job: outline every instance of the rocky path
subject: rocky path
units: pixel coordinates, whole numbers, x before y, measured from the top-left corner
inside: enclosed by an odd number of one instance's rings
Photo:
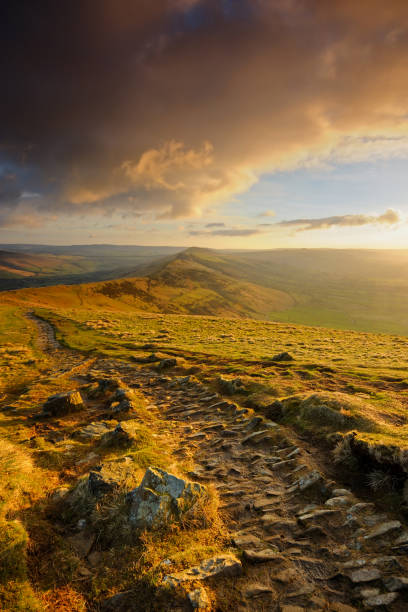
[[[136,386],[150,404],[154,404],[166,420],[171,422],[181,442],[175,451],[180,457],[192,455],[196,466],[188,477],[204,484],[213,483],[219,493],[222,511],[231,534],[231,545],[242,553],[243,574],[230,579],[238,610],[297,612],[304,610],[347,612],[361,608],[401,612],[408,609],[408,564],[406,558],[408,547],[408,530],[394,517],[378,512],[373,504],[361,501],[339,484],[324,477],[324,466],[319,466],[318,455],[300,446],[294,433],[226,400],[195,380],[162,375],[130,365],[100,358],[91,364],[93,376],[119,375],[129,387]],[[44,350],[58,353],[64,368],[71,369],[85,363],[82,357],[59,347],[51,326],[31,315],[36,320]]]

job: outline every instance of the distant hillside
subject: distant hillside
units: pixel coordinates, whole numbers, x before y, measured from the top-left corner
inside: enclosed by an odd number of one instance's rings
[[[217,251],[208,249],[192,248],[176,253],[158,249],[155,253],[142,250],[146,247],[133,247],[139,249],[139,259],[128,257],[134,264],[126,270],[96,271],[80,276],[65,276],[64,284],[77,282],[81,278],[88,281],[107,280],[68,287],[64,286],[18,293],[13,298],[32,300],[45,306],[49,303],[60,307],[86,304],[91,308],[95,306],[119,310],[140,310],[155,312],[254,318],[361,331],[381,332],[408,335],[408,251],[304,249],[284,249],[265,251]],[[35,259],[30,255],[27,265]],[[29,278],[42,280],[45,276]],[[53,284],[57,282],[54,275]]]
[[[193,248],[178,255],[233,279],[252,283],[265,288],[273,288],[292,297],[292,307],[273,313],[272,319],[296,323],[362,331],[408,334],[408,250],[299,249],[279,249],[263,251],[217,251]]]
[[[75,285],[25,289],[4,294],[4,299],[28,303],[35,306],[76,308],[80,306],[91,309],[100,308],[123,311],[134,310],[169,313],[176,313],[268,319],[272,313],[293,306],[294,302],[287,293],[268,288],[262,287],[249,282],[241,282],[209,268],[194,259],[194,255],[187,251],[156,266],[156,271],[146,278],[126,278],[104,282]]]
[[[93,265],[82,257],[74,256],[57,256],[50,254],[40,254],[13,252],[0,250],[0,278],[23,278],[39,276],[49,276],[67,274],[77,274],[86,271],[92,270]]]
[[[34,245],[16,245],[0,245],[0,291],[57,284],[76,284],[121,277],[130,274],[134,276],[139,274],[138,270],[144,271],[144,267],[159,259],[179,252],[181,248],[171,247],[150,247],[106,245],[84,245],[62,246]]]

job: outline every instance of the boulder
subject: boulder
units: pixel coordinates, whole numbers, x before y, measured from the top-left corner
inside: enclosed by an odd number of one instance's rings
[[[106,432],[101,438],[100,442],[101,446],[108,447],[128,447],[135,443],[136,439],[134,433],[135,435],[135,429],[134,422],[130,421],[127,421],[120,423],[112,430]]]
[[[84,409],[84,403],[80,392],[75,390],[69,392],[56,394],[49,397],[43,405],[43,414],[50,416],[61,416]]]
[[[136,528],[145,529],[156,529],[165,526],[174,521],[180,522],[185,514],[193,508],[199,499],[206,496],[206,490],[204,486],[198,483],[187,481],[156,467],[149,467],[146,471],[141,483],[138,487],[128,494],[128,499],[131,503],[129,519]]]

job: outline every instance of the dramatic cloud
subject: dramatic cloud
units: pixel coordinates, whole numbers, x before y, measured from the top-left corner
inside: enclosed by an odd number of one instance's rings
[[[2,126],[0,137],[0,224],[37,217],[47,220],[54,214],[97,215],[150,212],[161,218],[198,216],[248,190],[264,172],[342,161],[351,162],[408,156],[408,85],[406,59],[408,55],[408,3],[404,0],[356,0],[155,0],[149,3],[130,0],[109,0],[42,3],[5,1],[0,24],[2,61],[1,80],[5,94],[0,99]]]
[[[223,223],[209,223],[204,227],[209,228],[220,228],[225,227],[225,224]]]
[[[379,224],[386,225],[394,225],[400,222],[401,218],[398,212],[389,208],[386,212],[381,215],[375,215],[355,214],[313,219],[297,219],[284,221],[274,224],[275,227],[294,227],[296,231],[327,229],[333,227],[357,227],[365,225]]]

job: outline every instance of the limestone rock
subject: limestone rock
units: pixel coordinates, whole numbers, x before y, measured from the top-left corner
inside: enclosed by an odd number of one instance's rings
[[[200,565],[181,572],[165,576],[163,583],[173,587],[186,582],[218,577],[233,577],[242,575],[242,565],[238,558],[230,554],[222,554],[207,560],[203,561]]]
[[[381,572],[376,568],[363,568],[355,571],[350,574],[350,578],[353,583],[369,582],[372,581],[377,580],[381,578]]]
[[[394,602],[398,598],[398,594],[394,592],[382,594],[367,598],[363,600],[364,607],[368,608],[372,608],[389,605]]]
[[[99,439],[111,429],[108,424],[104,422],[93,422],[88,425],[75,432],[72,437],[76,439],[87,441],[90,440],[95,440]]]
[[[188,593],[188,598],[194,610],[204,611],[208,609],[210,605],[209,599],[205,590],[201,587],[194,590]]]
[[[252,584],[246,589],[244,593],[245,597],[249,598],[253,598],[261,596],[265,594],[272,593],[273,593],[273,589],[271,587],[259,584]]]
[[[326,505],[331,506],[346,506],[350,504],[352,500],[349,497],[345,496],[337,496],[329,499],[325,502]]]
[[[84,409],[84,403],[80,392],[76,390],[65,393],[61,393],[50,396],[43,405],[43,414],[50,416],[61,416]]]
[[[141,484],[128,495],[128,499],[131,503],[129,521],[137,528],[147,528],[156,529],[164,526],[172,521],[180,521],[185,513],[193,508],[199,499],[206,495],[206,488],[201,484],[184,480],[159,468],[149,467],[146,471]]]
[[[384,580],[384,584],[388,591],[394,592],[395,591],[405,590],[408,589],[408,577],[402,576],[392,576]]]
[[[283,557],[278,554],[276,549],[265,549],[260,551],[250,550],[244,550],[244,555],[247,560],[253,563],[263,563],[271,561],[282,561]]]
[[[401,528],[401,524],[397,519],[392,521],[388,521],[380,524],[376,527],[368,534],[363,539],[368,540],[383,536],[390,532]]]

